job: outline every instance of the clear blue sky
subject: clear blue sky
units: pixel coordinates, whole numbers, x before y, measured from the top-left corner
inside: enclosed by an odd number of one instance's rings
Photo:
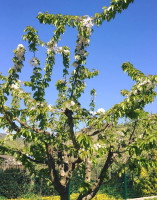
[[[133,84],[133,82],[121,69],[122,62],[129,61],[137,68],[146,74],[157,74],[157,14],[156,10],[157,6],[157,0],[135,0],[134,4],[131,4],[128,9],[117,15],[115,19],[110,21],[109,23],[105,22],[102,26],[94,29],[94,32],[91,38],[90,47],[88,48],[89,54],[87,61],[87,66],[97,68],[100,72],[99,76],[91,80],[87,81],[87,85],[86,94],[82,96],[81,100],[86,107],[89,103],[90,98],[89,93],[90,89],[95,88],[97,92],[96,104],[96,108],[103,108],[107,110],[115,104],[120,102],[123,98],[120,94],[120,90],[125,89],[130,89]],[[101,12],[103,6],[109,5],[110,0],[57,0],[7,0],[1,1],[0,8],[0,72],[6,75],[9,68],[13,66],[12,61],[13,54],[12,51],[21,43],[26,46],[21,37],[24,29],[27,25],[31,25],[38,29],[40,37],[47,42],[49,41],[53,34],[53,27],[46,25],[41,25],[36,18],[38,12],[43,12],[48,11],[49,13],[58,14],[58,13],[76,15],[86,15],[93,16],[97,12]],[[74,48],[76,39],[76,30],[68,29],[63,37],[63,41],[59,44],[70,46],[71,50]],[[57,55],[56,65],[53,73],[55,76],[52,84],[55,84],[56,80],[59,78],[61,70],[61,58]],[[23,81],[31,72],[32,68],[28,63],[31,56],[27,53],[26,65],[23,70],[23,76],[20,77]],[[55,101],[56,93],[53,85],[47,92],[48,102],[53,104]],[[146,110],[157,114],[157,99],[153,104],[146,107]],[[39,53],[39,57],[44,61],[44,56]],[[71,57],[71,63],[73,60],[73,53]]]

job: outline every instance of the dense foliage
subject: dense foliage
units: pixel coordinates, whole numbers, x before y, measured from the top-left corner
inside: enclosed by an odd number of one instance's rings
[[[18,169],[8,169],[4,171],[0,171],[0,196],[3,196],[7,198],[15,198],[20,196],[28,192],[30,188],[30,179],[28,173],[27,175],[25,171],[22,171]]]

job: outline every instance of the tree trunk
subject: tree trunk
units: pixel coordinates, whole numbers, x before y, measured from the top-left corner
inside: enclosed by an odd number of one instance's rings
[[[68,187],[60,196],[60,200],[70,200]]]

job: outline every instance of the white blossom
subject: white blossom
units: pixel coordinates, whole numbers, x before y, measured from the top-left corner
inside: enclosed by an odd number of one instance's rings
[[[103,108],[99,108],[97,111],[98,114],[102,114],[106,112],[105,111]]]
[[[17,48],[17,50],[21,48],[24,48],[23,44],[19,44]]]
[[[121,137],[125,136],[124,135],[124,133],[122,132],[118,132],[118,135]]]
[[[19,89],[19,85],[16,83],[17,84],[13,84],[12,83],[11,88],[16,90]]]
[[[75,67],[78,67],[80,65],[76,62],[75,61],[72,65]]]
[[[84,26],[90,28],[95,25],[92,23],[92,17],[91,19],[88,15],[86,18],[82,20],[83,27]]]
[[[82,55],[86,54],[85,53],[85,50],[83,49],[81,49],[79,53]]]
[[[73,101],[68,102],[70,101],[66,102],[65,107],[69,109],[71,109],[75,104],[75,102]]]
[[[139,92],[136,90],[132,92],[134,93],[133,94],[135,95]]]
[[[49,111],[53,111],[53,107],[50,103],[50,105],[48,105]]]
[[[149,80],[144,80],[141,78],[139,82],[141,82],[137,85],[139,86],[146,85],[146,84],[150,84],[151,86],[152,82],[148,79]]]
[[[23,94],[23,91],[21,90],[20,89],[19,94]]]
[[[69,55],[70,53],[70,51],[69,50],[65,50],[62,52],[66,55]]]
[[[88,56],[88,52],[86,51],[84,54],[84,56]]]
[[[57,44],[53,42],[55,41],[51,40],[47,43],[47,47],[52,48],[58,47],[57,46]]]
[[[71,106],[74,106],[75,104],[75,102],[73,101],[71,101]]]
[[[13,67],[13,69],[18,70],[16,69],[21,69],[23,65],[21,64],[19,64],[15,63]]]
[[[55,44],[53,40],[50,40],[47,44],[47,52],[48,56],[53,50],[55,53],[64,53],[65,55],[69,55],[70,53],[71,52],[67,49],[64,49],[64,51],[62,47],[58,47],[56,42]]]
[[[79,55],[75,55],[74,57],[76,60],[80,60],[80,56]]]
[[[82,45],[81,44],[77,44],[76,49],[78,52],[78,54],[81,49]]]
[[[37,67],[37,66],[39,63],[39,59],[37,57],[33,57],[29,62],[29,64],[35,67]]]
[[[55,53],[62,53],[62,49],[63,51],[62,47],[57,47],[56,45],[53,49]]]
[[[32,110],[36,110],[36,107],[33,106],[29,109]]]
[[[15,54],[20,61],[21,59],[24,54],[26,50],[25,47],[21,44],[19,44],[15,52]]]
[[[97,143],[93,145],[96,151],[97,150],[102,147],[101,146],[99,143],[98,143]]]
[[[97,113],[94,111],[90,111],[90,115],[91,113],[93,116]]]
[[[52,51],[50,48],[47,48],[47,54],[49,55]]]

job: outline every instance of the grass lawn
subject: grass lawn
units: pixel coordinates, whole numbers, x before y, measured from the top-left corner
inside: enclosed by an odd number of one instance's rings
[[[46,197],[41,197],[33,195],[30,196],[21,198],[13,199],[8,199],[11,200],[60,200],[60,197],[58,196],[50,197],[52,196]],[[98,194],[97,196],[92,199],[95,200],[115,200],[115,199],[114,197],[110,197],[105,194]],[[77,198],[79,194],[72,194],[70,198],[70,200],[76,200],[76,198]],[[0,200],[9,200],[3,197],[0,197]]]

